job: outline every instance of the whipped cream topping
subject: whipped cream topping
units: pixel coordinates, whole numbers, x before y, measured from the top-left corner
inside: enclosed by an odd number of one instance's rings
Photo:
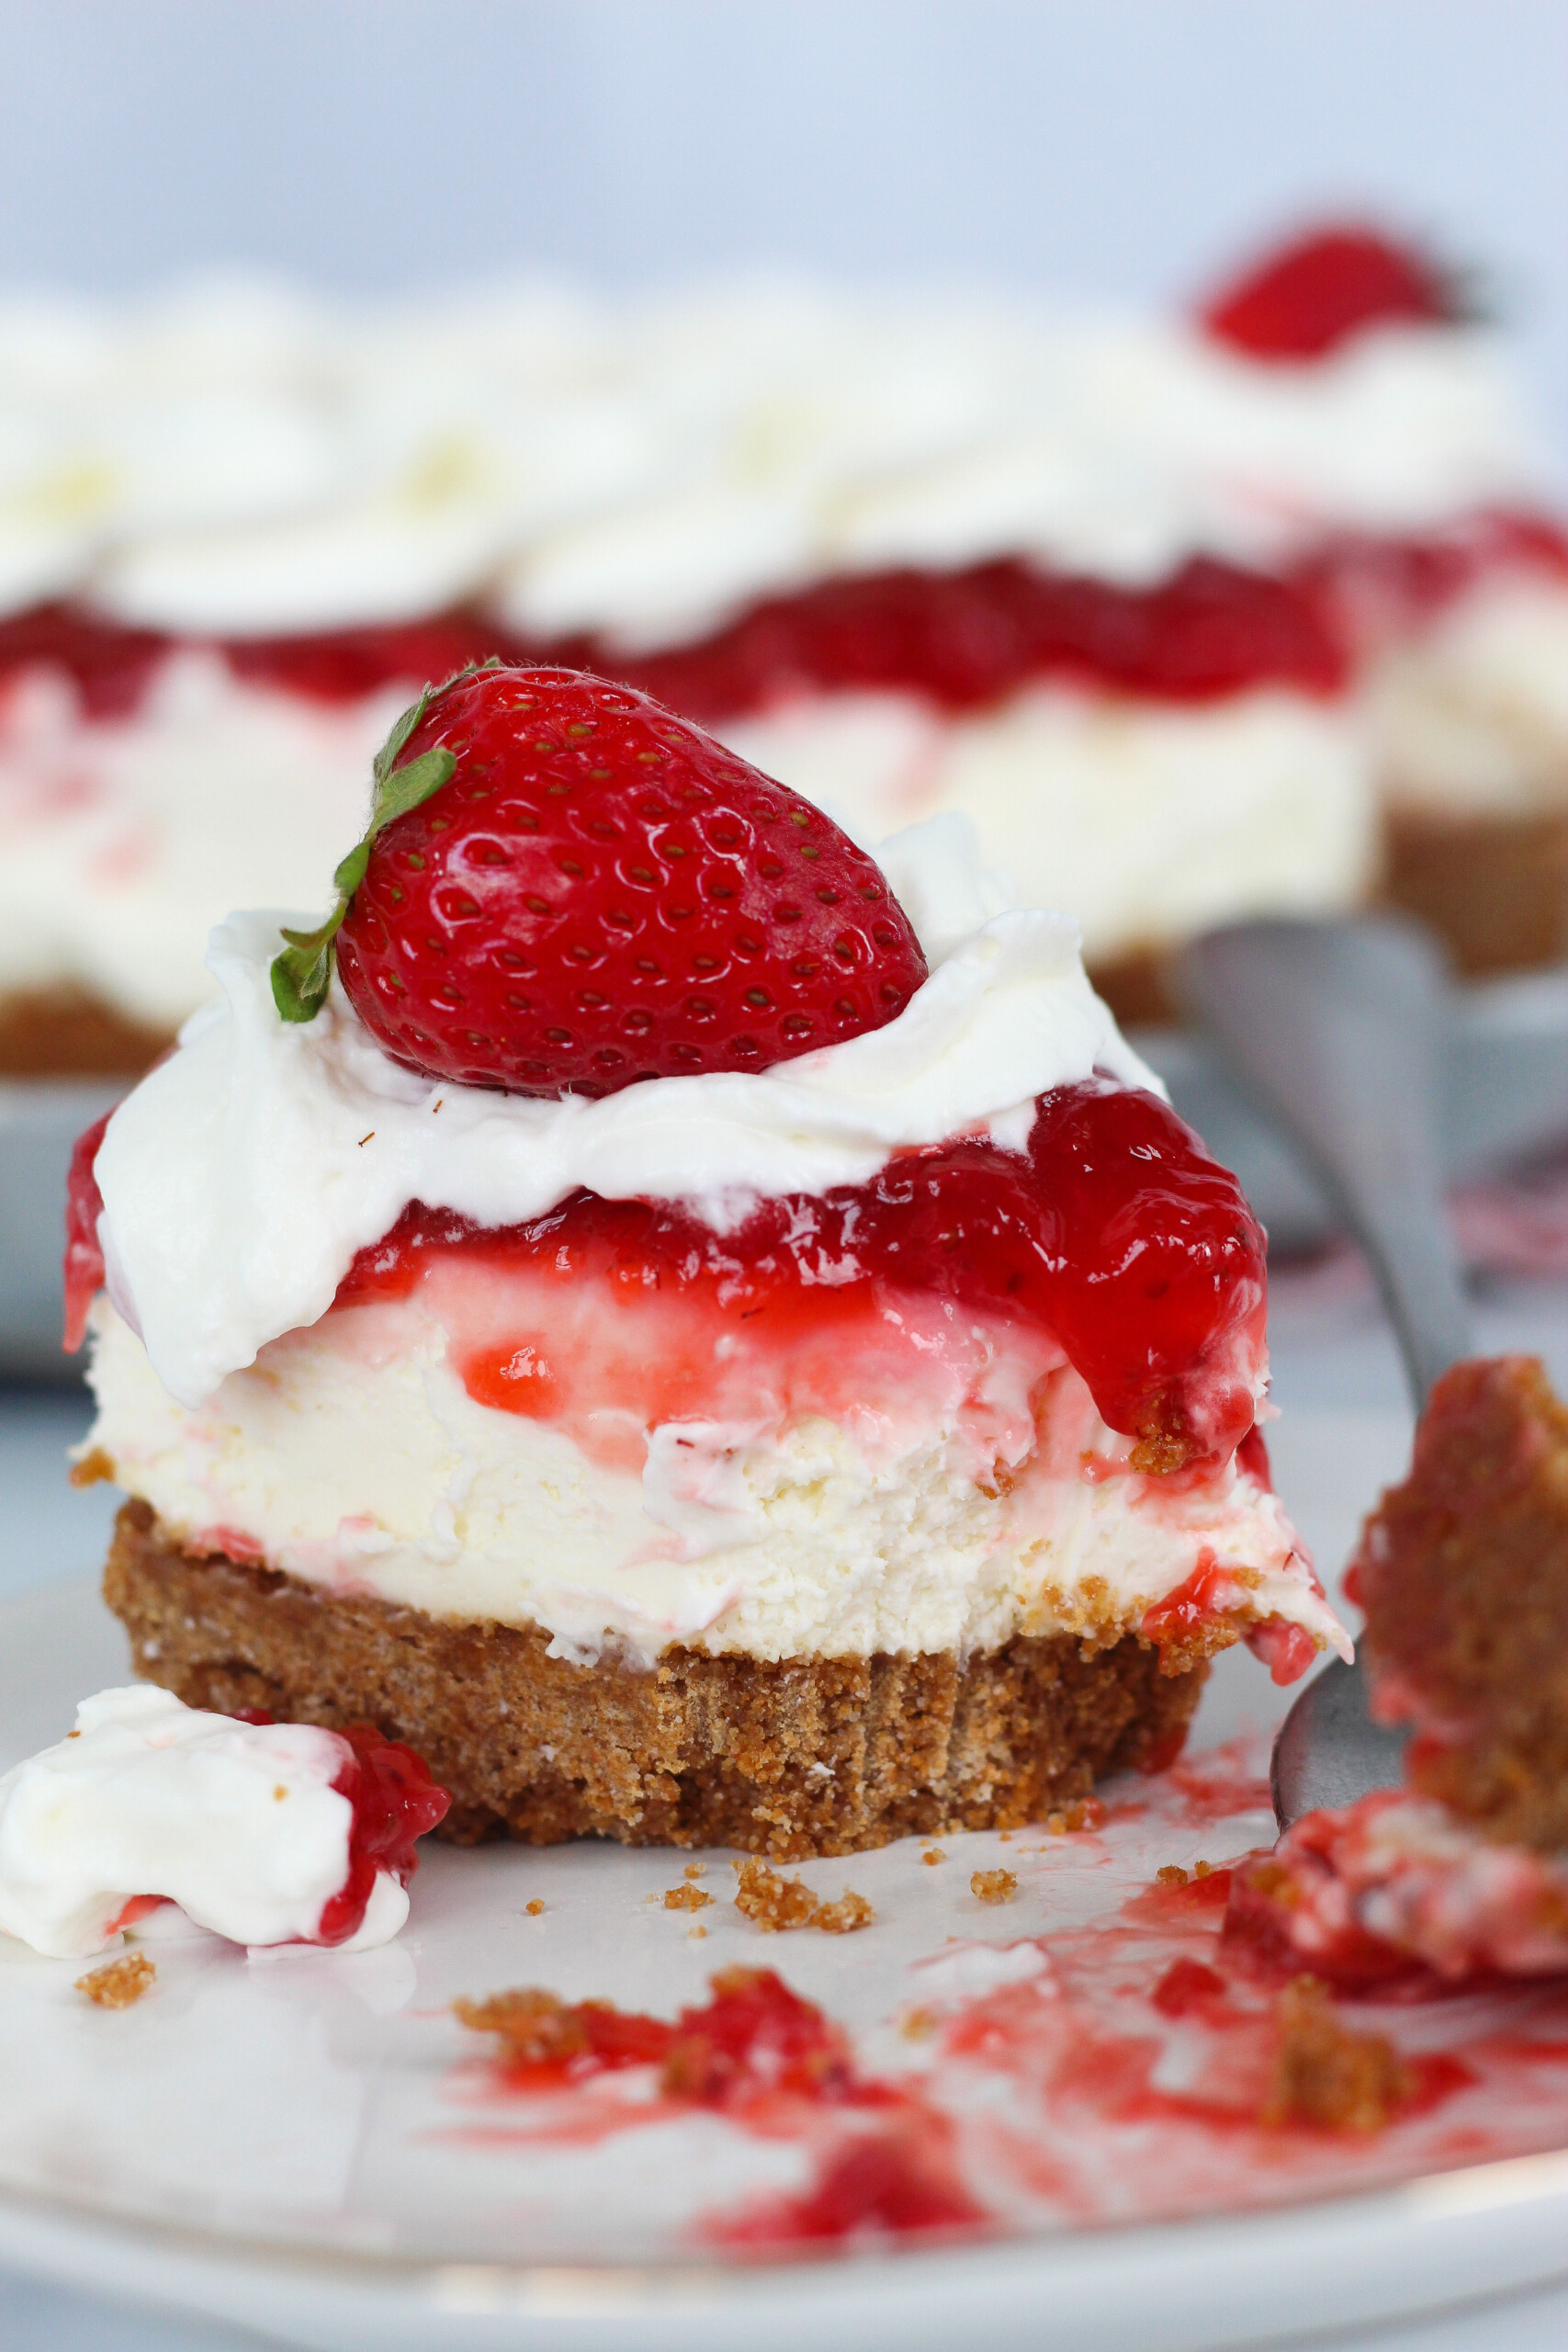
[[[312,1023],[286,1025],[276,1014],[268,977],[281,922],[309,925],[310,915],[238,914],[215,931],[208,957],[223,994],[186,1023],[178,1050],[146,1078],[112,1117],[96,1164],[105,1205],[98,1227],[110,1293],[173,1397],[195,1407],[269,1340],[321,1317],[358,1250],[379,1239],[413,1199],[496,1227],[539,1216],[581,1186],[608,1198],[677,1199],[719,1231],[732,1228],[758,1198],[866,1182],[897,1149],[984,1129],[1006,1148],[1023,1148],[1038,1093],[1102,1070],[1128,1084],[1161,1090],[1084,977],[1077,924],[1058,913],[996,909],[1001,887],[977,865],[971,828],[954,818],[910,830],[883,850],[886,871],[940,959],[902,1014],[880,1029],[760,1072],[659,1079],[601,1099],[540,1100],[432,1080],[389,1059],[337,987]]]
[[[0,1778],[0,1929],[46,1954],[73,1958],[100,1951],[120,1933],[127,1906],[152,1895],[174,1902],[197,1925],[249,1947],[316,1940],[323,1908],[348,1881],[352,1804],[333,1784],[350,1751],[335,1733],[303,1724],[251,1725],[187,1707],[168,1691],[144,1685],[104,1691],[80,1703],[73,1732]],[[336,1950],[358,1950],[389,1941],[406,1920],[410,1898],[395,1875],[379,1871],[360,1928]]]
[[[0,310],[0,604],[76,592],[118,617],[177,631],[263,634],[416,616],[461,599],[487,596],[514,627],[548,633],[586,628],[628,646],[699,635],[748,599],[838,571],[905,563],[953,565],[1014,551],[1125,582],[1154,581],[1199,550],[1261,559],[1325,528],[1416,528],[1472,504],[1540,494],[1548,469],[1495,337],[1482,328],[1382,327],[1311,367],[1261,367],[1210,343],[1189,322],[918,292],[893,296],[769,280],[618,302],[538,283],[424,303],[336,307],[277,287],[229,278],[116,308],[15,300]]]

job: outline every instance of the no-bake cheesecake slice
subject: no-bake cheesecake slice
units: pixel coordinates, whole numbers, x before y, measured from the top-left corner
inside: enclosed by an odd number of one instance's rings
[[[1410,1472],[1369,1517],[1345,1589],[1367,1611],[1364,1654],[1375,1714],[1411,1726],[1403,1785],[1298,1821],[1271,1857],[1240,1876],[1233,1894],[1234,1926],[1343,1981],[1372,1982],[1420,1969],[1446,1977],[1568,1974],[1568,1416],[1538,1360],[1516,1356],[1460,1363],[1435,1385],[1417,1429]]]
[[[454,1798],[449,1831],[728,1843],[786,1854],[843,1850],[915,1829],[1021,1822],[1120,1763],[1156,1764],[1177,1751],[1212,1653],[1247,1637],[1285,1680],[1341,1635],[1271,1487],[1257,1421],[1266,1392],[1264,1239],[1236,1185],[1177,1119],[1087,983],[1068,919],[1009,906],[956,820],[914,829],[871,859],[818,811],[641,694],[568,671],[487,667],[424,696],[378,760],[373,817],[325,924],[241,915],[215,933],[210,960],[223,994],[77,1157],[68,1269],[77,1324],[91,1322],[98,1416],[82,1463],[129,1489],[107,1576],[139,1670],[199,1704],[377,1724],[416,1747]]]

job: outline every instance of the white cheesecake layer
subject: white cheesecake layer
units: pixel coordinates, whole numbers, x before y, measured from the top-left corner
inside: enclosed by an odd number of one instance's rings
[[[355,703],[331,707],[239,681],[217,654],[189,650],[165,658],[133,716],[88,718],[72,682],[49,668],[23,673],[0,692],[0,998],[66,986],[84,990],[144,1026],[172,1033],[215,986],[204,957],[210,924],[231,906],[262,898],[282,903],[310,902],[366,819],[371,758],[408,695],[398,684]]]
[[[1452,814],[1517,813],[1568,805],[1568,583],[1540,573],[1483,580],[1457,600],[1423,633],[1375,664],[1366,691],[1370,730],[1381,772],[1392,795],[1401,802]]]
[[[1364,898],[1375,868],[1377,809],[1371,748],[1349,704],[1269,687],[1192,707],[1045,685],[1021,692],[995,710],[952,719],[913,694],[804,696],[768,715],[728,721],[717,732],[755,764],[829,808],[865,841],[938,812],[959,811],[976,826],[984,856],[1010,876],[1022,904],[1061,906],[1077,917],[1089,962],[1177,942],[1212,925],[1269,913],[1338,913]]]
[[[105,1300],[95,1310],[96,1421],[87,1442],[179,1543],[271,1565],[335,1594],[371,1594],[451,1620],[546,1626],[556,1654],[591,1662],[607,1652],[646,1665],[672,1643],[758,1658],[991,1650],[1016,1634],[1077,1631],[1113,1639],[1213,1558],[1220,1606],[1239,1630],[1266,1616],[1303,1626],[1318,1644],[1344,1644],[1276,1498],[1232,1464],[1202,1480],[1139,1478],[1125,1468],[1131,1442],[1103,1427],[1082,1384],[1046,1338],[1014,1327],[964,1325],[939,1347],[931,1330],[884,1329],[852,1354],[836,1343],[834,1376],[853,1403],[815,1411],[803,1374],[781,1357],[773,1387],[743,1367],[735,1379],[751,1410],[739,1417],[730,1389],[716,1392],[726,1416],[633,1426],[612,1407],[540,1419],[475,1401],[457,1374],[445,1324],[418,1298],[340,1310],[271,1344],[195,1409],[169,1397],[137,1340]]]

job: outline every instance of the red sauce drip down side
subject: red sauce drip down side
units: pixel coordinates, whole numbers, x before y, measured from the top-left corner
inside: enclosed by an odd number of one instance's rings
[[[502,1276],[507,1266],[547,1258],[558,1272],[581,1263],[631,1287],[703,1285],[738,1316],[784,1292],[880,1283],[1030,1320],[1053,1334],[1086,1383],[1105,1422],[1139,1441],[1134,1467],[1161,1472],[1229,1455],[1253,1425],[1255,1379],[1263,1361],[1266,1240],[1234,1177],[1209,1159],[1191,1132],[1153,1095],[1095,1080],[1042,1096],[1026,1155],[970,1137],[897,1156],[867,1184],[765,1201],[739,1229],[719,1237],[674,1204],[610,1201],[581,1191],[542,1217],[507,1228],[485,1228],[415,1203],[380,1242],[360,1253],[337,1293],[340,1307],[411,1291],[434,1250],[468,1252]]]
[[[629,1283],[709,1284],[735,1313],[784,1290],[880,1282],[1030,1319],[1056,1337],[1110,1427],[1139,1440],[1138,1467],[1165,1472],[1232,1453],[1254,1425],[1253,1383],[1263,1359],[1266,1240],[1234,1177],[1207,1157],[1194,1134],[1153,1095],[1093,1080],[1042,1096],[1026,1156],[1003,1152],[987,1140],[963,1139],[897,1157],[868,1184],[766,1201],[738,1231],[720,1237],[673,1204],[610,1201],[581,1192],[539,1219],[494,1229],[413,1204],[382,1240],[359,1253],[338,1292],[338,1306],[410,1291],[433,1250],[459,1250],[504,1265],[548,1256],[559,1269],[575,1254]],[[93,1170],[107,1118],[79,1139],[70,1169],[66,1225],[67,1347],[77,1346],[104,1270],[96,1233],[102,1204]]]
[[[112,1112],[105,1114],[78,1138],[73,1148],[67,1177],[63,1271],[65,1307],[63,1346],[66,1352],[74,1352],[84,1342],[88,1312],[105,1277],[105,1263],[96,1231],[104,1205],[95,1172],[96,1162]]]

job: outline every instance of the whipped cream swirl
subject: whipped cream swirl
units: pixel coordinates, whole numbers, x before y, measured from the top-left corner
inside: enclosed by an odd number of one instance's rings
[[[641,1083],[603,1099],[542,1100],[434,1081],[395,1064],[378,1047],[338,989],[312,1024],[289,1027],[276,1017],[268,978],[280,922],[309,923],[308,915],[236,914],[214,932],[208,958],[223,993],[187,1022],[177,1051],[143,1080],[112,1117],[96,1165],[105,1207],[97,1227],[114,1304],[138,1332],[167,1392],[194,1408],[270,1340],[321,1317],[358,1250],[380,1239],[412,1200],[496,1227],[540,1216],[581,1187],[608,1197],[674,1200],[721,1232],[741,1221],[758,1198],[867,1182],[896,1151],[983,1130],[1006,1148],[1023,1148],[1038,1093],[1102,1070],[1126,1083],[1161,1091],[1084,976],[1077,923],[1063,914],[1006,908],[1004,885],[980,869],[967,820],[949,815],[909,829],[883,846],[880,862],[919,932],[933,969],[902,1014],[881,1029],[754,1074],[715,1073]]]

